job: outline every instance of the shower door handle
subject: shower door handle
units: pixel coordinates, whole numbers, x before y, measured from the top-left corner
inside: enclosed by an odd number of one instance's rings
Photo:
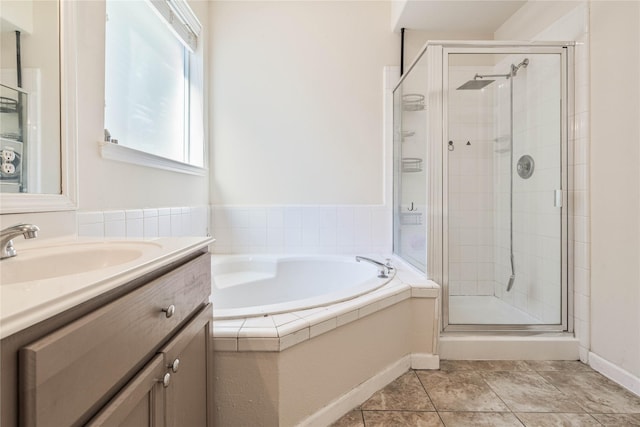
[[[561,189],[557,189],[555,190],[554,191],[554,207],[562,208],[563,206],[563,193]]]

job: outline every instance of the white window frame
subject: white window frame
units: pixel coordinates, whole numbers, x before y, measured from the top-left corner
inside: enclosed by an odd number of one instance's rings
[[[185,74],[190,76],[186,84],[190,85],[194,76],[191,67],[194,59],[199,59],[203,67],[203,48],[198,49],[198,44],[203,27],[185,0],[146,0],[170,28],[176,37],[185,47]],[[204,129],[202,129],[202,166],[176,160],[149,152],[126,146],[117,144],[117,135],[112,136],[115,140],[105,140],[99,142],[101,156],[106,159],[192,175],[205,176],[208,172]],[[192,105],[190,94],[185,105],[185,131],[183,148],[185,159],[190,159],[192,125],[191,121]],[[204,96],[204,81],[199,81],[198,85],[202,92],[201,96]],[[204,115],[204,104],[198,114]],[[204,127],[204,116],[202,123]]]

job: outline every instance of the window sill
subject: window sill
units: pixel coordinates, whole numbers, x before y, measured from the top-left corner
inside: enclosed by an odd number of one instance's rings
[[[170,171],[199,176],[203,176],[207,175],[208,169],[159,156],[120,145],[106,142],[99,142],[100,149],[102,158],[117,161]]]

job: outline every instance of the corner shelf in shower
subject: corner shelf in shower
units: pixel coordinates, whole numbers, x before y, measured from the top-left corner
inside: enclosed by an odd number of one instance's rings
[[[406,138],[412,137],[414,136],[416,132],[414,131],[410,131],[404,130],[400,133],[402,134],[402,138],[403,140]]]
[[[410,157],[402,158],[402,173],[415,173],[423,171],[423,159],[419,158]]]
[[[424,105],[425,96],[421,94],[413,93],[409,93],[402,96],[402,103],[404,111],[420,111],[425,110],[425,103]]]
[[[403,225],[422,225],[422,212],[401,212],[400,215],[400,224]]]

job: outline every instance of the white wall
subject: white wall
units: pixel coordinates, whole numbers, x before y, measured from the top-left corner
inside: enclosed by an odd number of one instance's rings
[[[79,201],[80,210],[89,211],[100,210],[146,208],[176,206],[204,205],[208,203],[208,176],[200,177],[127,164],[103,159],[98,148],[98,141],[104,140],[104,40],[105,4],[102,0],[90,2],[77,2],[78,14],[78,146]],[[203,41],[203,48],[206,53],[208,2],[195,1],[191,3],[193,10],[205,26]]]
[[[212,201],[216,204],[236,205],[347,204],[383,204],[383,66],[398,63],[399,36],[389,30],[390,2],[252,2],[218,1],[211,4],[211,89],[210,93],[212,137],[211,163],[212,167]]]
[[[459,31],[453,32],[441,32],[407,29],[405,31],[405,41],[404,45],[405,51],[404,55],[405,67],[404,69],[405,73],[421,51],[427,41],[442,40],[493,40],[493,34],[489,33],[475,32],[463,32]],[[393,1],[394,4],[399,2]]]
[[[73,212],[20,214],[4,215],[0,216],[0,223],[3,227],[23,221],[33,222],[41,227],[40,238],[46,238],[77,233],[84,235],[119,237],[143,237],[142,221],[143,214],[145,227],[148,219],[157,225],[155,233],[144,232],[147,236],[164,235],[203,234],[206,227],[209,183],[208,176],[193,176],[102,159],[97,142],[103,141],[104,71],[104,39],[105,1],[86,2],[75,2],[77,9],[77,49],[78,153],[79,219]],[[205,26],[202,47],[206,56],[207,46],[207,24],[209,3],[204,1],[192,1],[190,6]],[[163,228],[164,212],[171,223]],[[112,230],[107,223],[113,217],[116,228]],[[130,225],[135,225],[135,233],[129,233]]]
[[[591,351],[636,377],[636,391],[640,393],[640,273],[639,269],[640,249],[640,173],[638,167],[640,156],[640,130],[639,126],[640,108],[640,53],[638,49],[640,38],[640,2],[598,2],[591,2],[590,28],[591,34],[591,143],[591,210],[592,214],[591,235],[592,286],[591,291]]]

